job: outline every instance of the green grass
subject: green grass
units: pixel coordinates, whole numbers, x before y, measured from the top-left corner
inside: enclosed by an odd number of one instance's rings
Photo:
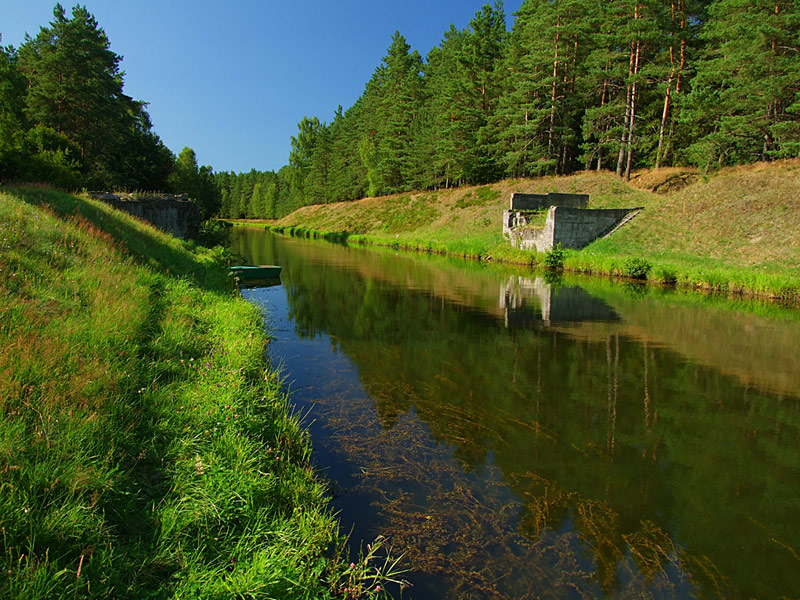
[[[734,295],[760,295],[800,303],[800,234],[800,198],[800,159],[730,168],[708,177],[677,168],[636,174],[630,185],[608,173],[585,172],[569,176],[506,181],[489,186],[368,199],[352,202],[304,207],[272,225],[277,230],[361,243],[530,265],[543,265],[544,257],[533,252],[514,250],[501,236],[501,217],[511,193],[577,192],[590,194],[590,208],[644,207],[640,214],[609,238],[597,241],[581,251],[566,251],[563,268],[571,271],[643,279],[660,284],[725,292]]]
[[[3,536],[1,598],[342,598],[342,585],[352,585],[353,573],[331,549],[343,547],[338,525],[327,504],[326,489],[309,464],[309,437],[290,410],[275,374],[264,361],[267,339],[258,310],[239,296],[226,272],[226,251],[202,248],[170,237],[101,203],[36,186],[0,191],[0,404],[3,414],[0,430],[0,525]],[[361,564],[359,574],[375,577],[374,571]]]

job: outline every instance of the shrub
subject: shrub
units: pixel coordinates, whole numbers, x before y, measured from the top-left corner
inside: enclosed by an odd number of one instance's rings
[[[200,224],[197,231],[192,236],[193,240],[202,245],[211,248],[217,246],[222,246],[227,242],[228,234],[229,224],[225,222],[217,220],[206,220]]]
[[[631,258],[626,260],[623,265],[623,275],[636,279],[646,279],[651,269],[651,265],[646,260],[639,258]]]
[[[545,252],[545,257],[544,261],[547,268],[552,269],[562,269],[564,265],[564,250],[560,242],[556,246]]]

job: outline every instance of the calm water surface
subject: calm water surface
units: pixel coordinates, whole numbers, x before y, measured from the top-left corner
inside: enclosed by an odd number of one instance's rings
[[[280,286],[243,290],[244,295],[264,309],[274,341],[268,346],[273,361],[282,366],[294,402],[310,424],[315,461],[331,480],[342,525],[356,544],[385,534],[410,570],[405,598],[800,598],[800,318],[797,311],[770,309],[740,311],[719,300],[591,280],[547,281],[537,274],[478,264],[360,249],[266,234],[262,229],[235,229],[231,248],[253,262],[283,265]]]

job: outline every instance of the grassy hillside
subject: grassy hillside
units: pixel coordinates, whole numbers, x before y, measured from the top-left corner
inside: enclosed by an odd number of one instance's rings
[[[341,541],[322,486],[310,466],[307,435],[290,412],[277,380],[264,361],[265,336],[259,311],[236,294],[225,268],[225,252],[203,249],[170,237],[103,204],[39,187],[0,191],[0,408],[0,525],[2,532],[1,598],[325,598],[335,594],[340,579],[351,587],[364,584],[354,574],[328,555]]]
[[[610,238],[599,240],[581,251],[566,251],[564,261],[566,269],[616,275],[643,275],[653,281],[739,293],[754,293],[797,300],[800,295],[800,279],[796,267],[800,262],[800,159],[728,169],[707,177],[691,171],[668,169],[637,174],[628,185],[610,173],[585,172],[569,176],[505,181],[488,186],[366,199],[356,202],[304,207],[274,224],[279,230],[304,233],[313,232],[333,233],[341,239],[514,262],[541,264],[544,257],[512,249],[501,234],[501,215],[512,192],[567,192],[591,194],[590,208],[645,207],[639,215]]]

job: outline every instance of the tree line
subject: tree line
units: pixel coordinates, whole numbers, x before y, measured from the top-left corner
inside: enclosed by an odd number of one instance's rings
[[[179,191],[197,198],[206,216],[278,218],[302,206],[406,191],[495,182],[502,178],[571,173],[583,169],[608,169],[627,179],[635,169],[678,165],[706,169],[800,155],[800,2],[780,0],[524,0],[509,32],[501,0],[485,5],[462,30],[452,26],[424,58],[398,31],[357,101],[347,111],[338,106],[330,123],[304,116],[292,141],[288,164],[276,172],[215,173],[210,166],[198,166],[195,153],[188,147],[176,158],[153,130],[145,103],[125,95],[119,56],[112,52],[106,34],[85,7],[75,6],[69,19],[60,3],[54,8],[54,20],[34,37],[27,36],[20,48],[0,47],[0,180],[48,181],[66,188]]]
[[[193,150],[185,148],[177,159],[153,130],[146,103],[124,94],[124,73],[119,69],[122,57],[111,51],[108,37],[85,7],[76,5],[69,18],[61,4],[55,4],[53,21],[34,37],[27,35],[19,50],[11,46],[0,47],[0,180],[49,182],[66,189],[131,190],[188,192],[199,204],[205,216],[219,213],[219,189],[210,166],[199,167]]]
[[[525,0],[508,32],[501,0],[485,5],[463,30],[452,26],[424,59],[398,31],[359,99],[345,112],[340,105],[330,123],[304,116],[292,141],[288,165],[277,172],[217,173],[222,194],[221,215],[271,218],[282,216],[301,206],[407,191],[494,182],[502,178],[571,173],[583,169],[608,169],[627,179],[635,169],[693,165],[705,170],[744,163],[800,156],[800,3],[784,0]]]

